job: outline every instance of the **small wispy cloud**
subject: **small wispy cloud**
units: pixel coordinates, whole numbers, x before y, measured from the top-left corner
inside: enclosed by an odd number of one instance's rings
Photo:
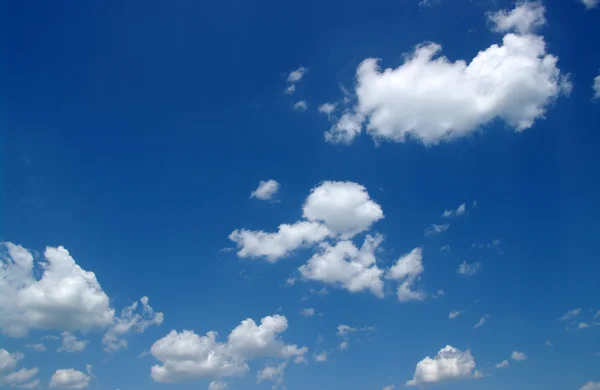
[[[479,321],[473,326],[473,330],[474,329],[478,328],[484,325],[490,317],[490,315],[486,314],[485,315],[481,317]]]

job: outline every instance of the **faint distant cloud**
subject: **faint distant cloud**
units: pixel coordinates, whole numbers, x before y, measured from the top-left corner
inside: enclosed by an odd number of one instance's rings
[[[439,251],[442,252],[451,252],[451,250],[450,246],[446,244],[441,247],[440,247]]]
[[[313,308],[304,308],[306,309],[302,309],[300,313],[301,313],[302,316],[307,317],[311,317],[315,315],[315,309]]]
[[[572,310],[571,310],[566,313],[561,317],[557,320],[562,322],[570,320],[574,318],[580,314],[581,312],[581,308],[577,308]]]
[[[508,360],[503,360],[503,361],[495,365],[496,368],[505,368],[509,367],[510,363],[509,364]]]
[[[527,360],[527,357],[525,353],[516,351],[513,351],[511,355],[511,359],[517,361],[522,361]]]
[[[453,311],[449,313],[448,318],[450,319],[454,319],[461,315],[465,313],[465,311],[463,310],[456,310],[458,311]]]
[[[293,106],[294,110],[304,112],[302,111],[306,111],[308,107],[308,103],[304,100],[300,100],[300,101],[295,102]]]
[[[441,233],[447,230],[450,226],[449,224],[432,224],[431,226],[426,229],[425,230],[425,235],[427,236],[435,234]]]
[[[474,325],[473,329],[475,329],[484,325],[490,317],[490,315],[486,314]]]
[[[420,0],[418,4],[421,7],[426,7],[430,8],[433,7],[433,6],[441,3],[441,0]]]
[[[480,269],[482,265],[478,262],[472,263],[470,264],[465,261],[464,262],[460,264],[457,270],[458,273],[467,277],[475,275]]]

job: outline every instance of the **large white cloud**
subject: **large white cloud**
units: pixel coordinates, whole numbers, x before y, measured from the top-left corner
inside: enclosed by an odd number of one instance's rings
[[[80,371],[70,368],[68,369],[60,369],[55,372],[52,376],[49,383],[49,387],[52,388],[79,389],[88,387],[91,380],[91,377]]]
[[[66,249],[61,246],[56,248],[48,247],[44,252],[45,262],[39,262],[35,268],[33,255],[23,247],[9,243],[4,243],[9,252],[2,261],[0,272],[0,325],[2,332],[14,337],[23,337],[32,329],[58,329],[87,331],[94,328],[104,328],[112,323],[114,311],[109,305],[109,299],[102,289],[93,272],[83,270],[74,260]],[[34,275],[34,269],[43,272],[38,280]]]
[[[372,224],[384,217],[381,207],[371,199],[365,187],[353,182],[325,181],[313,189],[303,205],[303,216],[310,221],[323,222],[328,229],[344,238],[349,238],[359,233],[369,229]]]
[[[475,370],[476,363],[473,357],[469,351],[463,352],[449,345],[440,350],[434,358],[427,357],[417,363],[416,369],[413,379],[407,382],[405,386],[418,386],[440,382],[459,379],[474,378],[479,375]]]
[[[358,66],[356,91],[357,105],[341,117],[326,134],[327,141],[349,143],[362,131],[363,124],[374,139],[404,142],[407,137],[412,137],[427,145],[466,136],[496,119],[500,119],[518,132],[532,127],[536,120],[544,117],[548,105],[562,93],[568,94],[572,87],[568,79],[557,67],[558,58],[547,53],[543,37],[529,33],[506,33],[500,45],[495,44],[481,51],[471,61],[458,60],[454,62],[440,55],[442,47],[435,43],[426,43],[419,45],[403,64],[396,68],[380,69],[378,58],[367,58]],[[526,3],[519,3],[514,11],[493,15],[499,24],[493,27],[500,30],[515,29],[528,32],[533,26],[543,23],[543,6],[533,7]]]
[[[269,233],[262,231],[255,231],[243,229],[235,230],[229,235],[229,239],[237,244],[239,250],[236,254],[240,257],[264,257],[270,262],[276,262],[281,258],[287,256],[297,249],[302,247],[309,246],[321,241],[330,235],[331,233],[326,227],[317,222],[299,221],[293,224],[283,224],[279,226],[278,232],[274,233]]]
[[[282,315],[266,316],[261,320],[261,324],[257,325],[252,319],[246,319],[229,334],[227,342],[223,343],[217,341],[217,332],[209,332],[204,336],[200,336],[192,331],[186,330],[182,332],[172,331],[165,337],[155,342],[150,351],[153,356],[161,361],[162,365],[153,365],[151,372],[152,378],[158,382],[178,382],[201,378],[223,378],[244,373],[249,370],[248,361],[258,358],[265,357],[284,359],[302,357],[309,349],[286,344],[278,336],[288,328],[287,319]]]
[[[394,266],[389,269],[386,275],[387,279],[402,281],[397,290],[397,296],[400,302],[405,302],[416,300],[425,300],[426,294],[422,291],[415,289],[415,285],[419,279],[419,275],[425,270],[422,263],[422,248],[415,248],[410,252],[399,258]]]
[[[299,271],[305,279],[336,285],[346,289],[351,292],[356,292],[368,290],[378,297],[383,297],[383,283],[382,279],[383,271],[376,264],[375,252],[383,240],[380,235],[373,236],[367,235],[363,245],[360,249],[355,246],[353,242],[345,240],[332,245],[325,243],[320,244],[318,252],[313,255],[306,264],[299,267]]]

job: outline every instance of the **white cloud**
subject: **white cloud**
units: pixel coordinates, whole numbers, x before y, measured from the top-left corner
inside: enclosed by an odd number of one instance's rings
[[[62,345],[56,350],[59,352],[80,352],[84,350],[90,342],[87,340],[78,340],[76,336],[69,332],[66,331],[61,334],[62,338]]]
[[[369,229],[371,225],[384,217],[381,207],[371,199],[365,187],[354,182],[324,181],[318,186],[312,189],[303,206],[303,215],[307,220],[323,222],[328,229],[344,238],[350,238],[359,233]]]
[[[449,319],[454,319],[463,314],[464,314],[464,311],[462,310],[458,310],[456,311],[452,311],[448,316]]]
[[[394,385],[390,385],[383,387],[383,389],[381,390],[394,390]]]
[[[598,1],[600,0],[581,0],[581,1],[585,6],[587,10],[592,9],[597,7],[600,2]]]
[[[299,221],[294,224],[284,224],[280,225],[277,233],[269,233],[262,231],[254,231],[243,229],[239,230],[235,230],[229,235],[229,239],[237,244],[238,250],[237,255],[240,257],[265,257],[268,261],[273,263],[290,254],[295,250],[299,248],[308,246],[320,242],[332,233],[324,226],[317,222]]]
[[[337,104],[333,103],[325,103],[323,104],[318,106],[318,112],[325,114],[329,116],[334,112],[337,106]]]
[[[506,368],[510,366],[510,362],[509,364],[508,360],[503,360],[503,361],[495,365],[496,368]]]
[[[527,359],[527,357],[525,353],[516,351],[513,351],[511,355],[511,359],[517,361],[523,361]]]
[[[308,107],[308,103],[304,100],[300,100],[300,101],[295,102],[293,106],[294,110],[299,111],[306,111]]]
[[[490,317],[491,316],[487,314],[483,316],[482,316],[478,322],[474,325],[473,329],[480,327],[485,324]]]
[[[8,242],[4,244],[9,253],[0,260],[0,310],[3,314],[0,318],[0,329],[6,334],[13,337],[23,337],[32,329],[51,329],[87,331],[94,328],[102,328],[111,324],[115,312],[109,305],[109,300],[97,280],[94,273],[82,269],[61,245],[57,248],[47,247],[44,254],[46,262],[34,261],[33,255],[22,247]],[[41,274],[39,280],[33,275]]]
[[[257,382],[259,383],[263,381],[270,381],[274,382],[275,387],[274,388],[283,384],[285,370],[287,366],[287,362],[283,362],[278,365],[268,365],[262,370],[257,373]]]
[[[20,384],[23,384],[31,379],[39,372],[39,368],[34,368],[28,369],[22,368],[19,370],[11,373],[3,377],[0,377],[0,384],[4,384],[8,385],[12,387],[21,387]]]
[[[46,351],[46,346],[42,343],[36,343],[32,344],[27,344],[26,347],[30,349],[32,349],[39,352],[43,352]]]
[[[488,15],[489,19],[494,25],[494,31],[501,32],[516,31],[522,34],[525,34],[534,31],[546,23],[545,14],[545,8],[539,1],[520,1],[512,11],[499,11]]]
[[[378,297],[383,297],[383,287],[384,283],[381,278],[384,270],[379,269],[376,264],[375,252],[383,239],[380,235],[372,236],[367,234],[363,246],[359,249],[350,241],[339,241],[333,246],[325,242],[321,243],[317,251],[306,264],[299,267],[300,274],[306,279],[339,286],[353,293],[368,290]]]
[[[429,236],[430,235],[441,233],[447,230],[450,226],[449,224],[433,224],[425,230],[425,235]]]
[[[580,388],[579,390],[600,390],[600,382],[595,382],[589,381],[581,387]]]
[[[0,375],[7,374],[5,373],[11,372],[15,369],[19,361],[23,359],[24,355],[19,352],[14,353],[10,353],[6,350],[0,347]]]
[[[249,368],[247,362],[256,358],[267,357],[285,359],[302,357],[309,350],[305,347],[300,348],[296,345],[286,345],[278,336],[288,328],[287,319],[282,315],[266,316],[260,320],[262,324],[258,325],[251,319],[246,319],[229,334],[227,342],[223,343],[217,341],[217,333],[212,331],[203,336],[198,335],[192,331],[186,330],[179,332],[173,330],[166,336],[155,342],[150,351],[152,355],[160,361],[163,365],[154,365],[151,370],[151,377],[158,382],[179,382],[187,380],[202,378],[222,378],[245,373]]]
[[[421,7],[427,7],[431,8],[434,4],[438,4],[442,1],[440,0],[420,0],[418,4]]]
[[[315,315],[315,309],[313,308],[304,308],[306,309],[302,309],[300,313],[302,314],[300,315],[307,317],[311,317]]]
[[[211,381],[209,385],[208,390],[225,390],[227,387],[227,383],[223,382],[215,381]]]
[[[338,120],[325,135],[327,142],[350,143],[361,131],[364,122],[367,132],[376,140],[403,142],[410,136],[426,145],[432,145],[467,136],[496,119],[500,119],[518,132],[531,128],[537,119],[543,118],[549,105],[563,93],[567,94],[572,86],[565,75],[557,67],[558,58],[547,53],[544,38],[533,34],[506,33],[501,44],[494,44],[482,50],[469,62],[462,60],[452,61],[440,55],[442,47],[435,43],[424,43],[418,46],[402,65],[381,71],[377,58],[367,58],[359,66],[356,73],[357,82],[356,91],[357,105]],[[500,26],[523,29],[541,23],[540,17],[533,19],[527,24],[524,17],[514,17],[508,19]],[[521,3],[512,11],[505,15],[529,14],[530,5]]]
[[[466,203],[463,203],[458,206],[456,210],[445,210],[442,215],[442,217],[448,218],[449,217],[455,216],[459,216],[463,215],[466,211]]]
[[[590,326],[589,324],[581,322],[580,324],[579,322],[578,329],[582,329],[589,328]]]
[[[77,389],[86,388],[89,384],[92,378],[80,371],[73,369],[58,369],[52,376],[49,383],[49,387],[54,388],[58,388]]]
[[[339,325],[338,325],[336,334],[339,336],[345,336],[349,334],[355,332],[359,329],[345,324],[341,324]]]
[[[580,314],[581,312],[581,308],[577,308],[572,310],[571,310],[566,313],[561,317],[558,320],[562,322],[570,320],[574,318]]]
[[[293,83],[300,81],[305,74],[307,70],[305,67],[300,66],[299,68],[295,70],[290,72],[287,79],[288,82]]]
[[[295,85],[291,84],[293,85],[289,85],[284,91],[285,94],[293,94],[296,90],[296,89]]]
[[[271,179],[266,181],[260,181],[257,189],[251,192],[251,198],[256,198],[262,200],[271,200],[278,192],[280,185],[277,181]]]
[[[327,355],[328,355],[326,351],[323,352],[315,355],[314,358],[316,362],[323,362],[327,361]]]
[[[127,348],[128,344],[126,338],[129,333],[143,333],[149,326],[162,324],[164,317],[162,312],[155,312],[149,304],[149,298],[145,296],[140,299],[142,306],[142,314],[135,313],[139,303],[135,302],[121,311],[120,316],[116,317],[113,324],[103,337],[102,341],[105,346],[105,350],[110,351],[116,351],[123,348]]]
[[[348,350],[349,346],[349,342],[348,340],[344,340],[338,345],[338,349],[342,351],[344,351]]]
[[[17,386],[18,388],[27,389],[33,389],[39,387],[40,383],[40,380],[38,379],[25,383],[21,384]]]
[[[425,299],[426,295],[423,291],[415,290],[414,287],[419,278],[419,276],[424,270],[422,263],[422,248],[416,248],[404,255],[397,260],[396,264],[389,269],[386,275],[386,279],[396,280],[400,280],[401,283],[397,290],[397,296],[400,302],[405,302],[416,300],[421,300]]]
[[[450,246],[446,244],[441,247],[440,247],[439,251],[442,252],[451,252],[451,250]]]
[[[482,265],[478,262],[472,263],[470,264],[465,261],[464,262],[460,264],[457,270],[458,273],[467,277],[475,275],[480,269]]]
[[[600,99],[600,75],[599,75],[594,78],[594,82],[592,86],[594,93],[593,99]]]
[[[426,357],[417,364],[413,379],[407,382],[405,386],[418,386],[458,379],[475,378],[475,368],[476,364],[474,359],[468,350],[463,352],[449,345],[440,350],[434,358]]]

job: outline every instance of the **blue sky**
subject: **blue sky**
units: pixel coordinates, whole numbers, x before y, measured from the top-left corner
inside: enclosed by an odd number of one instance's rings
[[[120,389],[347,389],[397,389],[413,384],[423,389],[600,389],[600,291],[597,247],[600,187],[597,131],[600,89],[600,54],[593,46],[600,33],[600,6],[595,1],[563,0],[522,3],[498,0],[381,1],[367,2],[137,2],[2,2],[0,13],[1,256],[0,281],[0,387]]]

